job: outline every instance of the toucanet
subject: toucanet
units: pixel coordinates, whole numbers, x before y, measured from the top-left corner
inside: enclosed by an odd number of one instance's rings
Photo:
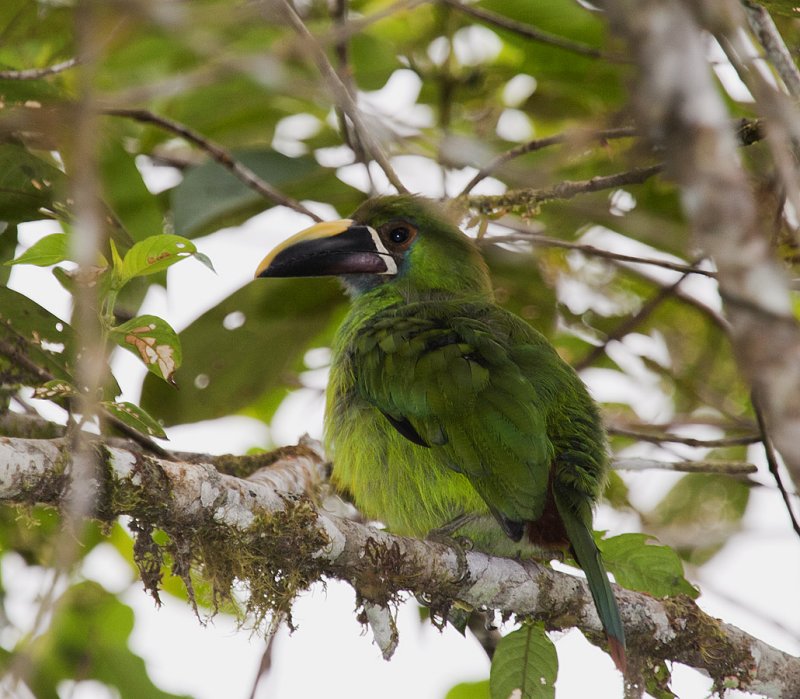
[[[333,482],[350,493],[365,516],[382,521],[395,533],[420,537],[441,530],[469,540],[476,549],[499,555],[528,556],[554,549],[568,552],[583,569],[617,667],[625,671],[625,638],[617,604],[592,533],[593,506],[602,492],[608,466],[606,440],[597,407],[576,372],[562,360],[546,338],[520,318],[495,303],[486,265],[474,241],[462,233],[434,201],[406,194],[369,199],[348,219],[318,224],[291,237],[271,252],[258,266],[256,277],[339,276],[353,303],[336,335],[327,397],[326,442],[334,457]]]

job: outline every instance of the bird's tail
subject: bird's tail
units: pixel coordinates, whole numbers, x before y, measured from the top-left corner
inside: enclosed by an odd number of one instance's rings
[[[626,668],[625,637],[618,606],[605,569],[590,529],[565,499],[554,492],[557,507],[562,519],[576,561],[586,574],[588,585],[609,643],[610,654],[618,669],[624,674]]]

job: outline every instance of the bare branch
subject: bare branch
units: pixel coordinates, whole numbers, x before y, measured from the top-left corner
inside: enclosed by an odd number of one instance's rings
[[[486,214],[491,214],[499,211],[532,210],[539,204],[546,201],[570,199],[580,194],[592,193],[608,189],[613,189],[632,184],[640,184],[663,170],[661,163],[651,166],[634,169],[610,175],[592,177],[591,179],[579,181],[563,181],[549,188],[512,190],[500,195],[472,195],[466,198],[470,207]]]
[[[606,431],[613,435],[633,438],[637,440],[656,444],[667,443],[678,443],[693,447],[712,448],[739,446],[745,446],[762,441],[762,436],[754,434],[735,437],[728,437],[716,439],[697,439],[671,433],[662,433],[658,434],[612,426],[607,426]]]
[[[662,287],[640,307],[636,313],[624,319],[614,328],[605,335],[601,344],[595,346],[581,359],[573,363],[573,367],[579,372],[591,365],[605,353],[610,343],[621,339],[632,332],[649,318],[667,299],[675,297],[678,287],[687,279],[688,273],[684,273],[676,282],[669,286]]]
[[[594,643],[604,643],[601,625],[585,581],[534,562],[497,558],[473,551],[465,552],[462,562],[454,550],[442,544],[394,536],[361,524],[320,512],[307,524],[307,536],[323,536],[326,543],[311,556],[326,575],[350,582],[371,605],[383,605],[402,589],[442,600],[460,599],[476,608],[487,608],[534,616],[554,630],[577,625]],[[98,506],[106,518],[125,513],[136,516],[137,498],[131,496],[146,489],[144,474],[160,474],[149,483],[157,485],[138,506],[146,508],[149,516],[160,511],[171,526],[182,520],[196,527],[214,527],[233,536],[247,533],[256,538],[274,515],[291,511],[300,495],[315,493],[325,476],[325,464],[313,452],[299,448],[295,456],[276,462],[277,473],[266,478],[241,479],[221,474],[208,464],[188,464],[161,460],[115,447],[103,448],[106,481],[114,483]],[[734,678],[739,689],[778,698],[800,695],[800,660],[704,613],[694,602],[684,597],[659,600],[648,595],[618,588],[616,592],[630,650],[644,657],[673,660],[708,672],[719,685]],[[58,466],[63,440],[1,439],[0,444],[0,501],[59,505],[64,476]],[[116,501],[112,492],[128,493]]]
[[[186,125],[156,114],[146,109],[107,108],[103,110],[103,114],[133,119],[139,122],[152,124],[177,135],[198,147],[247,186],[275,204],[285,206],[305,215],[318,222],[321,218],[298,201],[285,195],[260,177],[251,169],[234,158],[229,151],[222,146],[206,138]]]
[[[611,55],[591,46],[540,30],[530,25],[493,12],[487,11],[476,6],[463,3],[458,0],[439,0],[443,4],[452,7],[462,13],[480,20],[484,22],[514,33],[531,40],[546,44],[581,55],[593,58],[601,58],[613,62],[625,62],[622,57]]]
[[[685,274],[683,275],[694,274],[713,278],[717,275],[712,271],[694,266],[653,258],[649,258],[610,251],[587,244],[561,240],[533,232],[523,224],[519,224],[509,220],[504,219],[496,223],[504,227],[516,231],[515,235],[504,236],[500,235],[494,235],[485,237],[481,240],[486,244],[505,242],[527,242],[533,245],[545,247],[552,247],[578,251],[589,255],[617,261],[655,266]]]
[[[0,80],[34,80],[63,72],[78,65],[78,58],[72,58],[65,61],[57,63],[47,67],[16,70],[0,70]]]
[[[478,172],[465,186],[459,196],[465,196],[482,180],[493,173],[502,165],[520,156],[540,150],[553,145],[567,143],[573,140],[580,141],[584,139],[584,135],[579,133],[563,133],[540,139],[535,139],[498,155],[485,165]],[[593,140],[601,141],[631,137],[636,135],[635,129],[631,127],[621,127],[588,133],[587,137]]]
[[[651,469],[673,471],[687,473],[705,473],[731,475],[745,475],[757,472],[757,467],[749,462],[716,460],[702,461],[685,461],[669,462],[640,458],[616,458],[612,460],[612,468],[616,470],[638,471]]]
[[[751,401],[757,420],[768,464],[769,470],[781,495],[788,513],[794,531],[800,536],[800,523],[794,511],[794,505],[781,476],[778,459],[768,433],[765,419],[754,390],[751,396]]]

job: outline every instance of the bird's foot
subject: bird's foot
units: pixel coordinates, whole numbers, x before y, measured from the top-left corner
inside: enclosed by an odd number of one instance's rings
[[[454,580],[455,584],[461,584],[469,578],[469,570],[467,561],[466,552],[472,550],[473,542],[465,536],[454,536],[455,532],[474,519],[474,515],[462,514],[442,526],[432,530],[427,534],[426,539],[447,546],[453,550],[457,558],[458,572],[457,576]]]

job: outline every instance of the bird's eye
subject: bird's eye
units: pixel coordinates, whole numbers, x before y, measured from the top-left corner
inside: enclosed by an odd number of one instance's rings
[[[397,244],[401,244],[406,242],[409,238],[411,233],[407,227],[403,226],[396,226],[390,230],[389,235],[390,240]]]
[[[413,242],[417,234],[417,229],[413,224],[403,219],[394,219],[383,224],[379,229],[380,235],[384,242],[392,250],[397,253],[405,251]]]

